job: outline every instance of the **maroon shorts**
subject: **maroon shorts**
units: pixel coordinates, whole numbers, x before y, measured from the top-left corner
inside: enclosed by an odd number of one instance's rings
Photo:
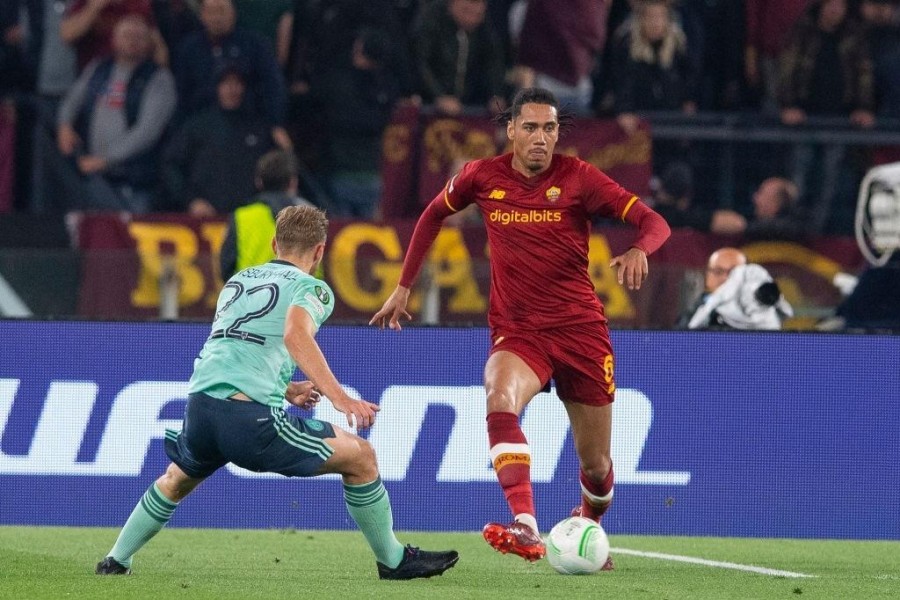
[[[503,330],[499,328],[492,331],[492,344],[491,352],[508,351],[517,355],[536,373],[542,385],[547,386],[552,377],[560,399],[589,405],[603,406],[613,402],[615,387],[613,354],[607,326],[604,322],[592,322],[536,331]]]

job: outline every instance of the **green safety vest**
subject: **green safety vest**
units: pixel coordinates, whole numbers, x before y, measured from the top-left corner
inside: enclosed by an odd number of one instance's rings
[[[265,263],[276,257],[272,249],[272,241],[275,235],[275,220],[268,204],[258,202],[235,209],[234,215],[236,246],[237,250],[236,271]]]

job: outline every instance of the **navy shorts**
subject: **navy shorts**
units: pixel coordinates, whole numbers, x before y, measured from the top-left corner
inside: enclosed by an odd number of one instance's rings
[[[321,466],[334,451],[325,439],[336,437],[333,426],[329,423],[313,419],[304,419],[290,414],[280,408],[274,408],[252,401],[221,400],[199,393],[189,395],[181,433],[171,430],[166,431],[165,449],[168,457],[188,475],[195,478],[206,478],[229,462],[254,472],[272,472],[294,477],[305,477],[317,475]]]

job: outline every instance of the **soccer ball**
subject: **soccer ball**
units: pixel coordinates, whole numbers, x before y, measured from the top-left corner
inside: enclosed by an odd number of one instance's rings
[[[591,574],[600,570],[608,559],[610,549],[608,537],[602,527],[595,521],[582,517],[569,517],[556,524],[552,529],[546,539],[547,552],[546,557],[551,566],[558,572],[564,574]]]

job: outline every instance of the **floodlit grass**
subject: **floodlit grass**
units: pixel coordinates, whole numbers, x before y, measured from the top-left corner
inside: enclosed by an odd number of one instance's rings
[[[672,554],[808,574],[814,578],[790,578],[614,553],[617,571],[581,577],[557,575],[544,560],[534,565],[490,550],[477,533],[401,533],[400,540],[429,549],[457,549],[462,556],[457,566],[441,577],[407,582],[383,582],[378,580],[372,555],[359,532],[166,529],[145,547],[134,560],[135,574],[129,577],[100,577],[93,574],[94,565],[112,545],[119,530],[88,528],[0,527],[0,599],[191,599],[366,598],[439,600],[444,599],[566,598],[666,599],[783,598],[847,599],[900,598],[900,542],[878,542],[611,536],[613,548]]]

